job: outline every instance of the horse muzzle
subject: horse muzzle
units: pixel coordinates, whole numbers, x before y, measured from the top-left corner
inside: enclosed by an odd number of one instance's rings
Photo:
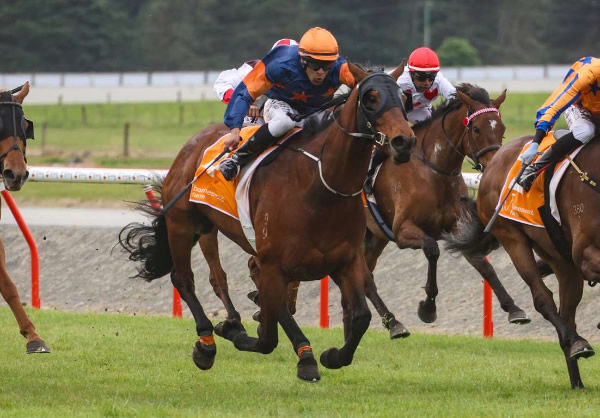
[[[21,173],[16,172],[11,169],[5,169],[2,173],[4,184],[7,190],[12,191],[19,191],[28,179],[29,175],[28,169]]]
[[[394,138],[390,140],[390,147],[392,156],[395,164],[402,164],[408,162],[410,159],[410,155],[414,148],[416,143],[416,137],[414,136],[409,137],[401,135]]]

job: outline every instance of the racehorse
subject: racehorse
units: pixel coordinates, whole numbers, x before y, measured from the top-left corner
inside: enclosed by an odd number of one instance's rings
[[[597,162],[600,155],[600,138],[596,137],[572,160],[556,191],[556,201],[561,223],[552,234],[563,235],[556,246],[546,229],[525,224],[502,217],[497,218],[488,234],[483,230],[494,214],[506,177],[523,146],[532,137],[521,137],[507,143],[497,153],[482,176],[477,199],[477,211],[462,223],[456,234],[448,238],[448,249],[480,254],[486,253],[501,244],[509,255],[518,273],[530,288],[536,310],[555,327],[565,358],[572,388],[583,388],[577,359],[591,357],[595,352],[588,342],[577,333],[575,320],[577,307],[582,297],[584,279],[594,283],[600,280],[600,221],[597,216],[600,211],[600,167]],[[558,281],[559,295],[559,308],[557,308],[551,292],[543,282],[534,257],[534,251],[552,268]]]
[[[457,85],[457,97],[436,108],[431,118],[413,125],[413,129],[417,138],[417,144],[409,162],[401,165],[396,165],[386,159],[383,163],[372,189],[385,231],[379,226],[373,216],[368,216],[368,228],[365,239],[365,256],[370,272],[374,270],[379,256],[391,239],[400,248],[422,249],[428,263],[427,281],[425,286],[426,298],[418,305],[418,316],[423,322],[430,323],[436,320],[437,272],[437,263],[440,253],[437,241],[441,238],[442,233],[454,230],[458,219],[471,200],[461,173],[465,157],[472,159],[473,167],[482,172],[495,153],[500,148],[505,130],[498,110],[505,99],[506,91],[492,101],[485,89],[469,84]],[[491,265],[483,255],[471,256],[465,254],[465,258],[490,284],[501,304],[502,309],[509,313],[509,323],[527,323],[531,320],[514,302],[502,285]],[[391,338],[406,337],[410,332],[388,309],[378,294],[372,277],[367,283],[366,293],[381,317],[385,327],[389,329]]]
[[[33,123],[25,118],[22,108],[22,104],[29,91],[29,85],[27,81],[15,94],[10,91],[0,92],[0,168],[4,188],[10,191],[17,191],[21,189],[29,175],[25,153],[26,149],[26,138],[33,138]],[[27,339],[26,348],[26,353],[49,353],[50,350],[44,341],[37,333],[34,325],[29,318],[22,305],[17,289],[9,275],[6,269],[6,257],[4,244],[0,239],[0,293],[11,309],[19,327],[20,333]]]
[[[151,226],[128,224],[120,233],[119,242],[130,254],[129,259],[143,263],[138,275],[150,281],[170,272],[172,281],[193,314],[199,339],[194,348],[193,360],[201,370],[212,367],[216,353],[213,331],[232,342],[240,350],[269,354],[278,344],[277,321],[281,323],[298,357],[298,378],[315,382],[321,378],[309,342],[286,307],[286,287],[289,281],[317,280],[329,274],[341,289],[344,314],[345,345],[340,348],[331,348],[321,353],[320,360],[323,366],[334,369],[350,364],[357,346],[369,324],[371,316],[365,299],[364,286],[369,273],[361,249],[366,223],[360,195],[367,172],[372,149],[375,143],[385,144],[396,163],[408,161],[415,140],[407,119],[395,79],[402,73],[403,65],[395,69],[390,76],[384,73],[369,74],[356,65],[350,63],[350,69],[358,82],[343,107],[322,129],[315,132],[306,129],[287,141],[274,161],[258,168],[252,180],[249,197],[252,222],[256,233],[256,252],[247,240],[238,221],[208,206],[179,200],[165,213],[146,205],[145,210],[156,215]],[[257,338],[249,337],[238,319],[230,318],[213,328],[194,292],[194,282],[190,262],[190,252],[198,237],[207,236],[207,241],[214,237],[217,229],[255,258],[261,312]],[[189,183],[205,149],[216,140],[214,127],[193,137],[180,151],[162,184],[162,202],[168,202]]]

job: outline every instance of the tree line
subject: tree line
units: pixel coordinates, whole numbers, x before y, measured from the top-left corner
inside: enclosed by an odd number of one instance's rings
[[[262,57],[277,39],[288,37],[298,40],[308,27],[319,26],[327,28],[336,36],[342,54],[350,60],[371,65],[393,66],[428,39],[429,46],[441,53],[442,65],[487,65],[568,64],[585,55],[599,56],[600,22],[600,0],[572,0],[567,4],[557,0],[492,0],[484,3],[479,0],[402,0],[371,2],[360,0],[261,0],[168,0],[6,0],[0,3],[0,52],[1,56],[0,73],[15,72],[162,71],[215,70],[237,66],[245,60]]]

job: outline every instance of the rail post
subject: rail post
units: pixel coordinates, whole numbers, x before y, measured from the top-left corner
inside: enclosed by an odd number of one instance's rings
[[[329,288],[329,277],[327,276],[320,280],[320,328],[329,328],[328,300]]]
[[[37,246],[34,239],[17,206],[9,191],[4,188],[4,184],[0,182],[0,192],[8,205],[12,213],[14,218],[22,232],[30,249],[31,261],[31,300],[32,306],[36,309],[40,309],[41,305],[41,302],[39,294],[39,256]]]
[[[483,333],[484,337],[489,338],[493,338],[493,328],[492,305],[492,290],[487,280],[484,279],[483,292]],[[489,259],[486,255],[486,259],[489,263]]]

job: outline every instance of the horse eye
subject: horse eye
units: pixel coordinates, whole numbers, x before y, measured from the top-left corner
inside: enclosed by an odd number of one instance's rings
[[[475,126],[473,127],[473,131],[475,134],[479,134],[480,132],[479,128]]]

